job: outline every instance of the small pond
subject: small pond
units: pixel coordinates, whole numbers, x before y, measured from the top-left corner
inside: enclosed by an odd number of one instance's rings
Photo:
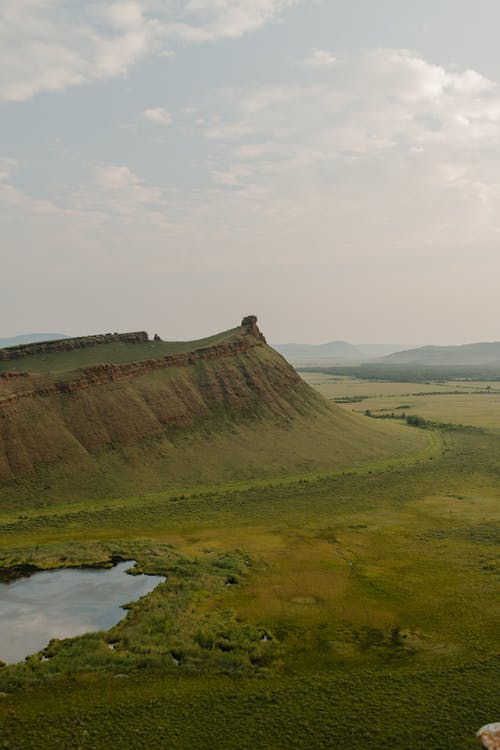
[[[126,616],[122,606],[147,594],[166,579],[160,576],[130,575],[125,572],[134,566],[134,561],[126,561],[107,569],[62,569],[38,572],[26,578],[21,578],[5,583],[0,582],[0,660],[8,664],[17,662],[45,647],[51,639],[72,637],[90,632],[109,629]]]

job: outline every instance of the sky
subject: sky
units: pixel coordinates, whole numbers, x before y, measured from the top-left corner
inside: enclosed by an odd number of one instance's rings
[[[144,329],[168,339],[193,339],[238,325],[243,315],[256,314],[268,341],[317,343],[340,338],[354,343],[453,344],[500,339],[498,308],[500,272],[500,4],[495,0],[237,0],[2,0],[0,7],[0,338],[35,331],[77,334]]]

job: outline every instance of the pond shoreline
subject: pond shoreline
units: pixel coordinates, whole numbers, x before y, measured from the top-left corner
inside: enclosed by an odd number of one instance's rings
[[[26,564],[19,564],[8,567],[0,567],[0,583],[8,583],[23,578],[28,578],[38,572],[71,569],[85,569],[89,570],[96,569],[109,569],[123,562],[135,562],[130,558],[119,555],[114,555],[106,560],[84,563],[78,563],[64,564],[65,560],[59,560],[57,565],[53,567],[49,566]]]
[[[51,641],[71,638],[112,628],[126,616],[129,605],[145,596],[166,579],[163,575],[148,576],[133,570],[136,560],[130,559],[117,561],[115,565],[107,564],[78,565],[46,570],[34,569],[16,571],[17,575],[0,583],[0,659],[6,664],[15,664],[47,647]]]

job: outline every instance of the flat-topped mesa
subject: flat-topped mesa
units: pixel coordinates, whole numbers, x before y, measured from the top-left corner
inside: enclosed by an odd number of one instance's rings
[[[302,409],[323,410],[324,406],[293,369],[282,357],[266,346],[253,316],[244,324],[207,338],[190,342],[154,343],[149,341],[135,347],[103,346],[93,350],[77,350],[48,356],[44,366],[25,375],[10,372],[0,376],[0,498],[2,494],[2,482],[49,465],[56,467],[62,462],[77,482],[88,482],[80,461],[93,461],[100,451],[116,450],[135,445],[139,451],[144,441],[155,438],[166,443],[169,462],[172,448],[184,455],[182,431],[192,429],[197,436],[211,432],[224,435],[229,425],[255,423],[256,428],[263,419],[269,418],[273,424],[279,416],[288,425],[301,416]],[[17,360],[21,370],[29,370],[30,359]],[[66,360],[71,369],[65,369],[64,362],[51,362],[51,356]],[[106,354],[110,360],[130,357],[131,361],[106,361]],[[227,437],[228,444],[233,439],[232,426]],[[5,362],[3,366],[10,370],[12,362]],[[89,345],[87,341],[75,345]],[[71,343],[63,340],[60,345]]]
[[[241,324],[244,330],[245,334],[254,336],[264,343],[266,343],[265,337],[263,335],[260,331],[257,325],[257,317],[254,315],[248,315],[243,318]]]
[[[118,342],[131,344],[136,343],[144,343],[149,341],[148,334],[144,331],[136,331],[138,332],[115,333],[109,333],[39,342],[0,349],[0,361],[16,360],[24,357],[38,354],[60,352],[83,348],[91,347],[102,344]]]

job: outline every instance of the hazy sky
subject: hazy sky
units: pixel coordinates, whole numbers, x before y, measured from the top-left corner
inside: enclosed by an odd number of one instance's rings
[[[500,55],[498,51],[499,0],[130,0],[2,0],[0,7],[0,337],[39,330],[78,334],[143,328],[170,338],[193,338],[236,325],[244,314],[256,313],[269,341],[317,342],[341,338],[354,342],[449,343],[500,339]]]

